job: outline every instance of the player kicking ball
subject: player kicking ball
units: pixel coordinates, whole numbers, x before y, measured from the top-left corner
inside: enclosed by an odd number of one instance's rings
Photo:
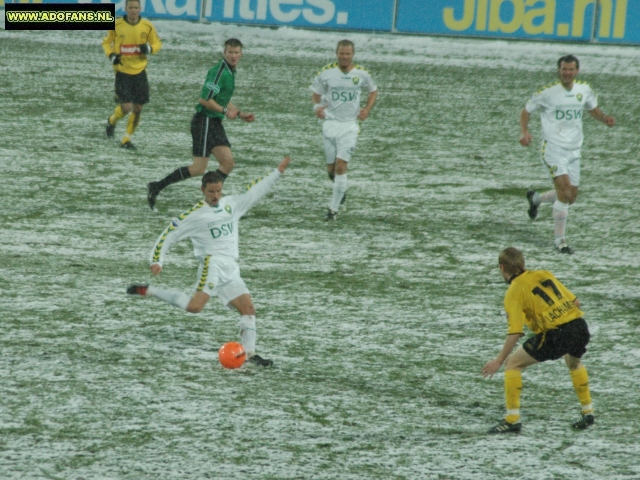
[[[256,354],[256,312],[249,290],[241,277],[239,268],[238,227],[240,218],[272,189],[291,161],[287,155],[271,174],[257,182],[244,194],[223,197],[224,178],[217,172],[209,171],[203,176],[201,188],[204,199],[172,221],[159,237],[151,252],[150,269],[154,276],[161,274],[166,255],[173,244],[185,238],[190,238],[194,247],[194,254],[199,262],[195,291],[191,297],[180,291],[147,285],[135,284],[126,289],[128,294],[157,298],[192,313],[200,313],[213,295],[217,296],[225,306],[236,309],[240,313],[239,334],[249,362],[266,367],[271,366],[273,362]]]

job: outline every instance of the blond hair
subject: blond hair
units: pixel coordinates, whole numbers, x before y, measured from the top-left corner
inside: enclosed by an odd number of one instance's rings
[[[513,247],[508,247],[502,251],[499,255],[499,264],[503,266],[506,273],[512,275],[519,275],[525,271],[525,261],[523,253],[519,250]]]

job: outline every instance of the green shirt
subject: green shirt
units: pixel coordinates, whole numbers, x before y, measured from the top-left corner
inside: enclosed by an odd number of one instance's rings
[[[201,92],[201,99],[206,100],[212,99],[217,103],[223,107],[227,106],[233,94],[235,87],[235,70],[231,69],[224,59],[208,71],[207,77]],[[196,110],[211,118],[225,118],[223,113],[210,110],[199,104],[198,103]]]

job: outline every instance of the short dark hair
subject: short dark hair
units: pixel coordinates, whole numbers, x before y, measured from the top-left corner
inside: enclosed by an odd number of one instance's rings
[[[243,48],[243,44],[242,43],[239,39],[235,38],[230,38],[225,41],[224,45],[224,49],[227,50],[227,48],[232,47],[230,48],[238,47]]]
[[[570,54],[564,56],[559,59],[557,63],[557,67],[560,68],[562,63],[574,63],[576,64],[576,68],[580,68],[579,60],[578,59],[575,55]]]
[[[206,188],[206,185],[212,183],[216,184],[219,183],[224,183],[224,178],[219,171],[208,171],[203,175],[202,180],[202,185],[201,183],[202,188]]]
[[[336,54],[340,48],[341,47],[351,47],[354,53],[355,53],[355,46],[353,42],[347,39],[342,39],[344,40],[339,41],[336,48]]]

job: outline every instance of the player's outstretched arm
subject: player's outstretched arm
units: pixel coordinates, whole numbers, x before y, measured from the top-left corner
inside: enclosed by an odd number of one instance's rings
[[[270,192],[277,182],[279,176],[283,174],[291,160],[290,156],[285,156],[276,169],[271,172],[268,176],[257,179],[247,186],[248,191],[243,194],[234,196],[236,207],[235,211],[238,218],[242,217],[248,210]]]
[[[285,171],[287,167],[290,162],[291,161],[290,156],[285,156],[284,158],[279,165],[278,168],[281,174]]]

